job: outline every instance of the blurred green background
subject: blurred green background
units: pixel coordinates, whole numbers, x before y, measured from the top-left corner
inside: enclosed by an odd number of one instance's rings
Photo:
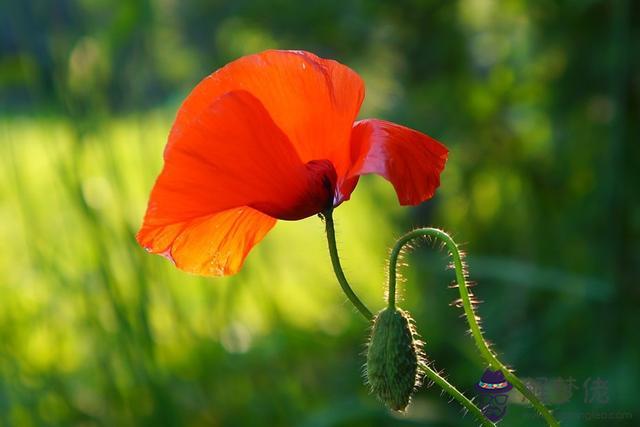
[[[160,257],[147,255],[134,241],[153,181],[160,169],[163,146],[179,103],[201,78],[236,57],[268,48],[306,49],[349,65],[363,76],[368,91],[361,116],[386,118],[422,130],[444,142],[452,151],[436,198],[416,208],[400,208],[390,185],[378,177],[363,178],[352,199],[336,211],[338,239],[346,271],[358,293],[375,311],[383,306],[384,260],[394,239],[413,226],[442,226],[465,246],[486,331],[504,360],[524,377],[570,385],[564,399],[552,406],[565,426],[634,426],[640,424],[640,286],[640,132],[640,2],[628,0],[486,0],[381,2],[370,0],[291,1],[65,0],[1,0],[0,11],[0,426],[474,426],[478,423],[434,387],[420,389],[407,415],[390,414],[368,391],[362,380],[363,353],[368,327],[344,298],[331,271],[320,219],[281,223],[251,254],[241,273],[231,278],[206,279],[185,275]],[[413,312],[430,358],[460,389],[470,392],[485,368],[466,333],[460,310],[447,304],[457,298],[444,252],[424,245],[407,257],[402,306]],[[543,426],[533,412],[513,399],[502,426]],[[600,378],[607,386],[596,391],[591,385]]]

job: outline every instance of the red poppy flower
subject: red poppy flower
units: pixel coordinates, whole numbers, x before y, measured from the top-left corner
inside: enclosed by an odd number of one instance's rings
[[[279,219],[297,220],[322,212],[349,199],[360,175],[374,173],[381,175],[393,184],[402,205],[414,205],[430,198],[439,184],[439,177],[447,158],[447,149],[435,140],[417,131],[389,122],[373,119],[355,121],[364,97],[364,82],[353,70],[335,61],[323,59],[305,51],[277,51],[271,50],[233,61],[200,82],[183,103],[177,115],[164,152],[164,167],[153,188],[142,228],[137,235],[138,242],[149,251],[169,257],[179,269],[202,275],[225,275],[237,272],[251,248],[261,240]]]

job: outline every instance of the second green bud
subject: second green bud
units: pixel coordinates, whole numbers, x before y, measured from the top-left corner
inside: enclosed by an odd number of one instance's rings
[[[422,343],[416,337],[412,320],[407,312],[396,308],[385,308],[377,314],[374,320],[367,353],[367,378],[373,392],[390,408],[397,411],[403,411],[409,403],[413,392],[419,384],[418,364],[422,353],[421,347]]]

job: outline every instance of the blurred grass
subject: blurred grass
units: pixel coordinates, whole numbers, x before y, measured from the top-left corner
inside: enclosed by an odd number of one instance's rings
[[[161,153],[170,122],[168,113],[157,112],[105,121],[96,130],[82,134],[69,122],[49,117],[4,119],[0,122],[4,143],[0,147],[1,239],[12,251],[0,259],[2,305],[0,334],[2,422],[7,425],[370,425],[377,422],[387,425],[461,425],[456,405],[446,406],[435,391],[422,391],[408,417],[392,418],[367,392],[360,376],[367,327],[345,301],[329,267],[321,221],[315,217],[299,222],[283,222],[253,251],[241,273],[231,278],[205,279],[183,274],[160,257],[145,254],[133,239],[145,207],[148,190],[161,166]],[[381,307],[384,262],[389,242],[400,233],[404,209],[397,206],[392,188],[381,179],[365,177],[351,200],[337,210],[338,238],[347,273],[365,300],[374,308]],[[499,341],[498,347],[515,361],[523,360],[541,339],[526,324],[510,321],[500,309],[508,299],[521,307],[527,286],[541,286],[561,298],[609,299],[604,283],[525,265],[508,258],[470,257],[473,277],[498,283],[503,282],[522,287],[501,290],[502,297],[483,308],[488,315],[489,336],[513,335],[513,340]],[[405,273],[412,286],[405,289],[406,305],[413,310],[429,347],[436,346],[438,366],[447,367],[466,388],[482,366],[465,335],[464,324],[445,303],[456,296],[444,286],[452,278],[443,274],[444,257],[423,249],[419,254],[424,261]],[[557,287],[558,282],[575,283],[577,287]],[[456,173],[457,162],[453,158],[449,174]],[[517,339],[522,333],[531,336],[523,342]]]

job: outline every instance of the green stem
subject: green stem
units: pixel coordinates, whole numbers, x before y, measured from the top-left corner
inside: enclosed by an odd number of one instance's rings
[[[366,307],[351,288],[346,278],[342,269],[336,243],[335,234],[335,230],[332,213],[333,209],[331,208],[324,212],[322,216],[324,217],[328,246],[331,260],[334,272],[343,291],[349,300],[364,317],[368,320],[373,320],[373,313]]]
[[[479,420],[483,426],[495,426],[495,424],[486,418],[480,409],[469,399],[435,371],[423,362],[419,363],[419,367],[425,375],[446,392],[461,403],[463,406]]]
[[[422,237],[429,237],[436,238],[444,242],[452,256],[456,274],[456,279],[466,319],[477,348],[491,369],[498,369],[503,372],[506,379],[511,383],[525,396],[538,412],[547,422],[549,426],[559,426],[558,422],[533,392],[514,374],[502,363],[490,349],[484,338],[475,313],[466,281],[462,257],[457,245],[449,235],[441,230],[430,228],[420,228],[407,233],[398,240],[392,250],[389,263],[389,273],[388,304],[390,308],[395,307],[396,291],[396,281],[397,259],[404,245],[415,238]]]
[[[325,223],[329,251],[334,272],[343,291],[351,302],[365,319],[369,321],[373,320],[373,314],[360,300],[350,286],[346,278],[342,269],[338,253],[335,237],[335,229],[332,214],[332,208],[322,213]],[[495,424],[486,418],[480,409],[469,399],[439,374],[424,363],[420,363],[420,368],[424,374],[451,396],[470,412],[476,416],[483,426],[495,427]]]

